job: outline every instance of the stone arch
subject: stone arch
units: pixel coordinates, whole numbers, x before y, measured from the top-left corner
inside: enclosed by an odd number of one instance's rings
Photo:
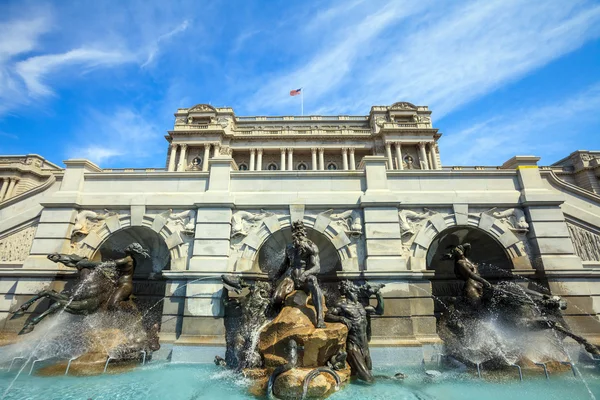
[[[262,247],[272,235],[278,232],[291,229],[292,216],[288,215],[273,215],[263,220],[253,233],[245,237],[241,244],[240,252],[241,256],[236,262],[235,267],[235,271],[240,272],[250,271],[257,272],[261,271],[257,269],[259,252]],[[316,215],[305,215],[301,218],[295,218],[294,220],[301,219],[309,231],[312,230],[321,235],[331,243],[340,262],[342,271],[359,271],[359,264],[356,252],[351,249],[351,241],[341,226],[324,214],[318,214]]]
[[[188,257],[189,246],[184,239],[184,233],[179,229],[175,229],[167,224],[168,220],[165,216],[159,214],[155,215],[144,214],[139,218],[133,218],[128,214],[122,215],[114,215],[102,221],[101,225],[96,229],[89,232],[87,236],[83,239],[78,254],[90,258],[94,256],[102,244],[111,236],[122,230],[133,227],[145,227],[150,229],[159,235],[162,239],[167,247],[170,256],[171,268],[176,267],[176,269],[185,269]]]
[[[109,259],[116,259],[125,257],[124,248],[131,243],[136,242],[149,251],[150,258],[145,259],[141,256],[137,261],[138,263],[136,268],[135,275],[141,277],[147,277],[151,274],[170,269],[171,255],[169,250],[163,237],[149,227],[141,226],[129,226],[110,234],[97,248],[91,258],[94,260]]]
[[[526,250],[527,246],[523,239],[513,232],[510,225],[486,213],[452,213],[446,214],[434,213],[423,225],[416,235],[410,246],[409,254],[410,258],[410,268],[413,270],[425,270],[427,265],[426,258],[429,248],[436,236],[448,228],[456,227],[475,228],[488,234],[503,247],[514,269],[532,269],[532,265]]]
[[[454,260],[441,260],[442,255],[448,252],[448,246],[469,243],[471,244],[469,259],[479,265],[480,273],[485,276],[487,271],[497,275],[502,270],[509,270],[514,269],[512,260],[509,256],[507,251],[498,240],[488,233],[476,227],[459,225],[447,228],[438,234],[433,240],[427,252],[426,263],[427,269],[435,271],[435,277],[449,277],[454,278]]]

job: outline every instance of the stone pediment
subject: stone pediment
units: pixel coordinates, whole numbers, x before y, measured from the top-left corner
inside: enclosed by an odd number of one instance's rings
[[[406,102],[397,102],[390,106],[389,109],[390,111],[395,110],[417,110],[417,106],[413,105],[412,103]]]
[[[216,113],[217,111],[215,108],[210,105],[206,104],[199,104],[192,107],[187,111],[190,112],[212,112]]]

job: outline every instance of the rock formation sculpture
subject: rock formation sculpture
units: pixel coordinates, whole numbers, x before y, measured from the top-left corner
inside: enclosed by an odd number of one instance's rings
[[[380,290],[384,286],[371,286],[367,285],[361,288],[350,281],[346,280],[341,282],[339,286],[342,297],[335,306],[328,310],[326,317],[327,322],[340,322],[344,324],[348,327],[348,334],[346,344],[347,361],[350,365],[352,372],[357,378],[366,382],[373,382],[372,365],[368,344],[369,338],[369,323],[368,316],[374,314],[379,315],[383,315],[384,311],[384,302]],[[365,294],[367,299],[375,294],[378,304],[374,307],[361,303],[359,299],[362,291]]]

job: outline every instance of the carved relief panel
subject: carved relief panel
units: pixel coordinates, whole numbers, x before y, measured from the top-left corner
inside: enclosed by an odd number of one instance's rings
[[[600,261],[600,235],[598,234],[582,228],[572,223],[567,222],[567,226],[574,246],[576,255],[580,257],[584,261]]]
[[[37,225],[37,224],[25,228],[11,234],[0,239],[0,263],[5,262],[9,263],[24,262],[28,256],[33,242]]]

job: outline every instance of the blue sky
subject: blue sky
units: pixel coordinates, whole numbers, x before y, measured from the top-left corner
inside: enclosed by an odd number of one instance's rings
[[[431,107],[434,126],[443,133],[440,146],[443,165],[499,165],[516,153],[542,156],[541,164],[550,164],[578,149],[600,150],[600,1],[544,1],[496,0],[452,2],[434,1],[236,1],[81,1],[75,2],[5,1],[0,4],[0,154],[37,153],[60,165],[67,158],[88,158],[104,167],[164,167],[167,145],[164,136],[173,125],[175,109],[202,103],[233,107],[237,115],[299,115],[299,97],[289,97],[289,90],[304,86],[304,114],[336,114],[367,115],[371,105],[388,105],[401,100]]]

